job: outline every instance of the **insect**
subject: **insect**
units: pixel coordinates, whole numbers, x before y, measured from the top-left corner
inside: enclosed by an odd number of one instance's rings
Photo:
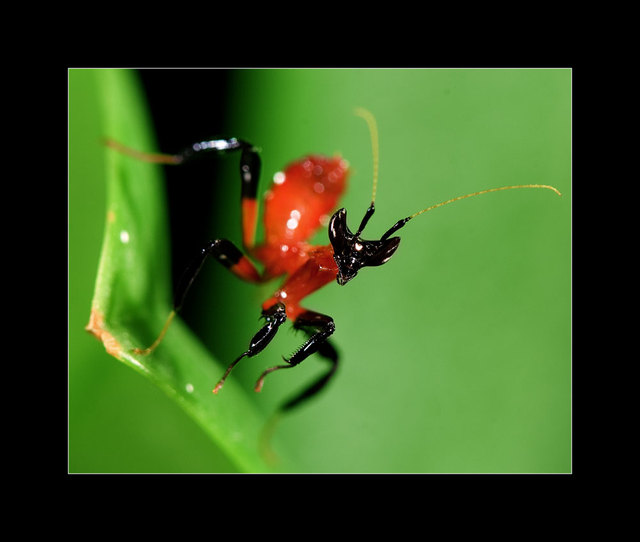
[[[328,370],[317,380],[281,406],[280,413],[289,410],[322,390],[334,375],[338,366],[338,354],[329,340],[336,328],[333,317],[302,307],[303,300],[313,292],[334,281],[343,286],[355,278],[363,268],[381,266],[388,262],[400,246],[400,237],[393,235],[414,218],[435,208],[467,198],[496,191],[520,188],[543,188],[562,194],[550,185],[530,184],[498,187],[459,196],[423,209],[396,222],[377,241],[362,238],[363,231],[374,214],[378,171],[378,139],[375,119],[369,111],[358,108],[355,113],[367,122],[371,139],[373,159],[373,188],[371,201],[355,233],[348,227],[346,210],[341,208],[334,212],[346,187],[349,171],[348,164],[341,158],[310,155],[292,163],[276,176],[264,199],[264,241],[258,246],[255,242],[258,212],[257,193],[261,164],[258,150],[251,143],[235,138],[222,138],[198,142],[177,154],[150,154],[131,149],[111,140],[106,142],[110,147],[138,159],[162,164],[179,165],[206,153],[240,152],[242,243],[244,252],[227,239],[214,239],[205,244],[184,272],[174,294],[173,308],[157,338],[148,348],[135,350],[136,354],[148,355],[158,347],[207,258],[212,257],[241,279],[253,283],[259,283],[283,276],[282,285],[262,304],[261,313],[265,323],[251,339],[247,348],[231,362],[213,390],[214,395],[219,392],[233,369],[243,358],[256,356],[264,350],[287,320],[308,336],[306,340],[284,363],[265,369],[256,382],[255,391],[261,391],[265,379],[270,373],[295,367],[315,353],[329,362]],[[328,244],[320,246],[310,245],[309,239],[328,220]],[[252,260],[262,263],[263,271],[258,271]]]

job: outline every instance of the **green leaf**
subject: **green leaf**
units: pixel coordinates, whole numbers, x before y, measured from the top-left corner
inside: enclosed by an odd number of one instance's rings
[[[258,451],[259,436],[266,420],[247,397],[247,392],[237,382],[229,381],[218,397],[211,392],[225,365],[216,362],[179,318],[175,318],[160,346],[148,356],[133,353],[134,348],[148,346],[160,331],[171,309],[171,287],[168,247],[168,224],[161,167],[131,158],[105,147],[108,194],[104,239],[89,322],[87,329],[102,341],[108,353],[148,378],[185,409],[240,469],[249,472],[262,472],[271,470]],[[105,135],[129,147],[151,151],[155,147],[144,103],[133,73],[126,70],[98,70],[94,72],[100,91]]]
[[[326,392],[282,421],[274,446],[289,470],[304,472],[570,472],[571,457],[571,70],[235,70],[229,103],[224,103],[230,133],[262,147],[264,190],[272,174],[306,153],[342,154],[352,166],[349,190],[341,202],[356,225],[371,198],[371,148],[365,124],[352,113],[357,105],[373,111],[380,132],[380,175],[375,213],[365,234],[374,239],[400,218],[449,198],[497,186],[536,183],[556,185],[563,198],[545,190],[508,191],[465,200],[422,215],[402,230],[402,245],[388,264],[366,270],[345,287],[331,284],[305,299],[305,307],[331,315],[337,323],[333,341],[340,354],[340,369]],[[263,354],[238,367],[218,398],[209,393],[229,360],[252,334],[261,303],[272,291],[238,283],[225,270],[211,264],[211,288],[194,303],[206,313],[197,322],[225,363],[216,363],[179,320],[154,356],[147,359],[121,356],[124,362],[150,378],[183,404],[194,396],[178,390],[198,380],[186,370],[201,372],[202,400],[192,401],[187,410],[208,409],[194,418],[243,471],[265,470],[253,444],[272,406],[310,382],[322,364],[311,359],[296,370],[277,376],[259,396],[251,388],[259,372],[299,345],[299,338],[283,330]],[[124,247],[118,225],[104,241],[123,249],[123,271],[106,270],[102,280],[113,287],[97,304],[121,351],[150,343],[164,323],[170,298],[164,224],[139,246],[140,254],[127,251],[165,203],[148,203],[165,193],[160,184],[130,198],[135,220],[150,212],[137,227],[127,224],[128,242]],[[225,181],[211,206],[219,226],[212,235],[236,236],[238,186]],[[129,138],[142,108],[134,108],[111,136],[131,146],[154,149],[150,136],[139,144]],[[179,103],[185,114],[200,114],[204,102]],[[121,91],[106,91],[117,110],[124,106]],[[138,273],[139,257],[152,277]],[[312,240],[325,245],[326,230]],[[171,70],[167,76],[181,79],[181,70]],[[220,307],[224,307],[224,325],[220,325]],[[147,175],[135,170],[135,181]],[[78,277],[71,282],[73,298]],[[103,152],[106,160],[121,160]],[[116,403],[116,392],[106,400]]]

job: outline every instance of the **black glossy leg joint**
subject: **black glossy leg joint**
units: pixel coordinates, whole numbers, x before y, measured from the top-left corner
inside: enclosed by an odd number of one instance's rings
[[[226,239],[216,239],[203,249],[202,256],[204,257],[208,254],[213,255],[217,261],[226,267],[229,268],[238,263],[243,256],[243,254],[233,243]]]
[[[281,303],[278,303],[263,313],[266,323],[251,340],[249,348],[247,351],[247,356],[250,357],[254,356],[261,352],[271,341],[275,336],[278,329],[287,319],[285,306]]]
[[[326,319],[318,331],[311,336],[287,361],[289,363],[294,366],[300,363],[312,354],[316,353],[327,340],[335,331],[335,322],[329,317],[325,317]]]

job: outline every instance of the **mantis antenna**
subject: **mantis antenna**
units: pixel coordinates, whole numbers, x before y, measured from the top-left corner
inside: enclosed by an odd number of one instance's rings
[[[488,189],[453,198],[431,206],[415,213],[407,218],[410,219],[436,208],[456,201],[475,196],[481,195],[486,193],[510,189],[525,188],[541,188],[553,190],[555,192],[560,196],[563,195],[554,187],[549,185],[535,184],[527,184],[523,185],[514,185]]]
[[[377,188],[378,174],[379,149],[378,140],[378,132],[375,118],[372,113],[365,109],[359,107],[355,109],[355,114],[363,118],[368,124],[370,134],[373,160],[373,173],[372,206],[375,201]]]
[[[375,201],[377,188],[378,174],[379,147],[378,142],[378,132],[375,118],[372,113],[365,109],[360,107],[355,109],[355,114],[361,117],[367,122],[369,130],[371,142],[373,161],[373,182],[371,203],[364,216],[356,234],[357,237],[360,234],[375,211]]]
[[[375,201],[377,189],[379,152],[377,123],[372,113],[364,108],[359,107],[354,110],[356,115],[361,117],[367,122],[370,134],[373,159],[373,183],[371,203],[365,214],[356,234],[356,236],[360,235],[369,220],[375,211]],[[381,240],[386,240],[389,236],[402,227],[411,219],[430,210],[467,198],[492,192],[512,189],[527,188],[540,188],[552,190],[560,196],[563,195],[554,187],[549,185],[539,184],[524,184],[522,185],[514,185],[488,189],[456,197],[425,208],[399,221],[388,231],[382,236]]]
[[[560,196],[562,196],[559,190],[552,186],[540,184],[526,184],[522,185],[516,185],[506,186],[488,189],[456,197],[425,208],[399,221],[382,236],[381,240],[384,240],[396,231],[402,227],[410,220],[415,217],[434,209],[463,199],[488,193],[493,192],[512,189],[529,188],[537,188],[548,189],[553,191]]]

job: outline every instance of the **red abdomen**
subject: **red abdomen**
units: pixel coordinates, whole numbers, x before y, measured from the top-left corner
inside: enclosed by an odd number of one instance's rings
[[[326,226],[331,212],[335,210],[339,199],[345,190],[348,173],[347,162],[341,158],[329,158],[321,156],[308,156],[287,166],[285,170],[274,176],[274,183],[265,196],[264,220],[266,245],[273,245],[285,242],[301,242],[310,238],[320,226]]]

